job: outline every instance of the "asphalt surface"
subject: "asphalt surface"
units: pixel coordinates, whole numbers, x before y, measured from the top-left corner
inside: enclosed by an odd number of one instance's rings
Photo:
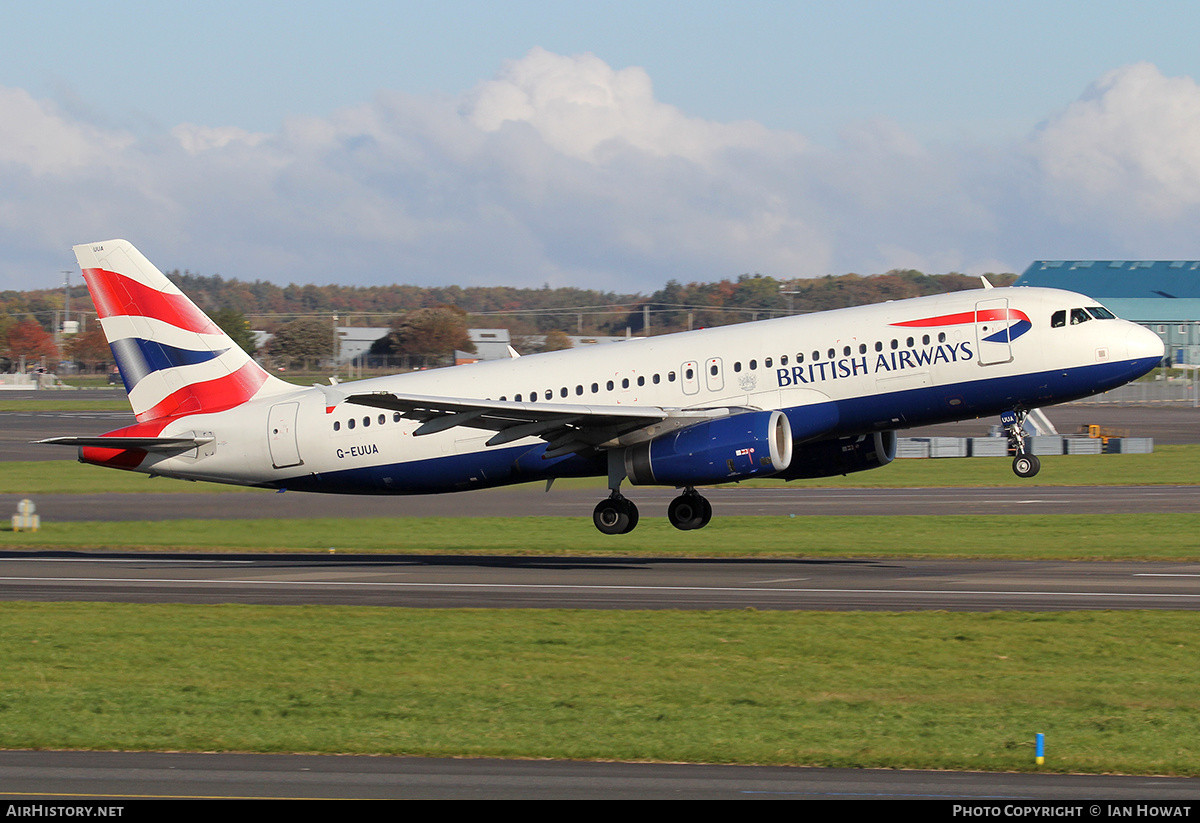
[[[82,799],[97,798],[109,806],[134,798],[326,798],[650,800],[657,799],[758,800],[934,800],[932,808],[951,816],[954,803],[1000,810],[1006,807],[1029,808],[1030,801],[1048,802],[1105,798],[1093,815],[1085,808],[1073,817],[1108,818],[1110,801],[1153,800],[1187,808],[1200,796],[1200,779],[1100,775],[1016,774],[738,766],[340,756],[92,752],[0,752],[0,793],[11,816],[20,816],[22,805],[51,800],[55,806],[70,806]],[[161,813],[162,806],[134,807],[132,811]],[[1021,816],[1050,815],[1027,810]],[[127,809],[121,817],[135,816]]]
[[[830,559],[810,560],[705,560],[623,557],[587,558],[335,555],[160,555],[56,552],[0,552],[0,600],[168,603],[232,603],[462,608],[859,610],[1035,611],[1159,609],[1200,610],[1200,564],[1158,563]]]

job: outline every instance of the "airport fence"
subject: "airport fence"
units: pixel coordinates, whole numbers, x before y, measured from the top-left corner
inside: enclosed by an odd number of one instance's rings
[[[1126,385],[1100,395],[1076,401],[1072,405],[1154,406],[1159,405],[1200,407],[1200,388],[1195,377],[1148,381],[1140,381]]]

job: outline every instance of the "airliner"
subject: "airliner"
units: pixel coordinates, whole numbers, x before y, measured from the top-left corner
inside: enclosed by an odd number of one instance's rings
[[[704,528],[713,508],[697,487],[763,477],[790,480],[838,475],[885,466],[894,459],[898,429],[998,415],[1014,449],[1013,472],[1025,478],[1037,474],[1040,461],[1025,449],[1023,426],[1029,411],[1111,390],[1152,370],[1164,356],[1164,345],[1154,332],[1126,321],[1083,294],[1045,288],[985,288],[532,355],[343,383],[302,387],[280,380],[258,365],[129,242],[115,239],[73,248],[135,412],[136,424],[95,437],[58,437],[38,442],[75,446],[82,462],[165,477],[296,491],[374,495],[444,493],[577,476],[606,476],[609,493],[593,510],[594,525],[605,534],[627,534],[639,523],[638,507],[621,493],[622,482],[679,488],[666,513],[680,531]]]

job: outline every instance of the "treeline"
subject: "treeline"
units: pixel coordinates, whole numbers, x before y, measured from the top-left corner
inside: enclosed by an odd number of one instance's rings
[[[932,275],[913,270],[895,270],[878,275],[851,274],[785,281],[755,273],[710,283],[672,281],[648,296],[577,288],[460,287],[305,285],[280,286],[266,281],[250,282],[177,270],[167,276],[201,308],[241,341],[249,327],[274,333],[297,318],[338,315],[340,325],[401,327],[407,314],[419,309],[452,308],[473,326],[507,328],[517,337],[563,331],[571,334],[620,335],[630,331],[655,334],[734,323],[794,313],[804,313],[980,287],[979,278],[955,273]],[[35,334],[29,322],[14,332],[23,321],[33,321],[50,334],[64,306],[62,289],[0,292],[0,360],[0,367],[9,367],[21,355],[42,357],[47,353],[47,340]],[[94,308],[82,284],[71,290],[72,317],[81,311],[94,315]],[[103,347],[90,340],[84,359],[93,362],[103,354]],[[1017,276],[1013,274],[988,275],[993,285],[1009,285]],[[36,337],[36,350],[24,351]],[[95,336],[99,329],[85,327]]]

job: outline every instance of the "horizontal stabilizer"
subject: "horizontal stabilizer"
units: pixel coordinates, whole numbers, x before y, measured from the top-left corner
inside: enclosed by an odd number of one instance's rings
[[[32,442],[40,444],[82,447],[95,447],[117,449],[137,449],[148,452],[169,453],[185,451],[213,442],[215,438],[211,436],[195,437],[114,437],[95,436],[91,437],[57,437]]]

